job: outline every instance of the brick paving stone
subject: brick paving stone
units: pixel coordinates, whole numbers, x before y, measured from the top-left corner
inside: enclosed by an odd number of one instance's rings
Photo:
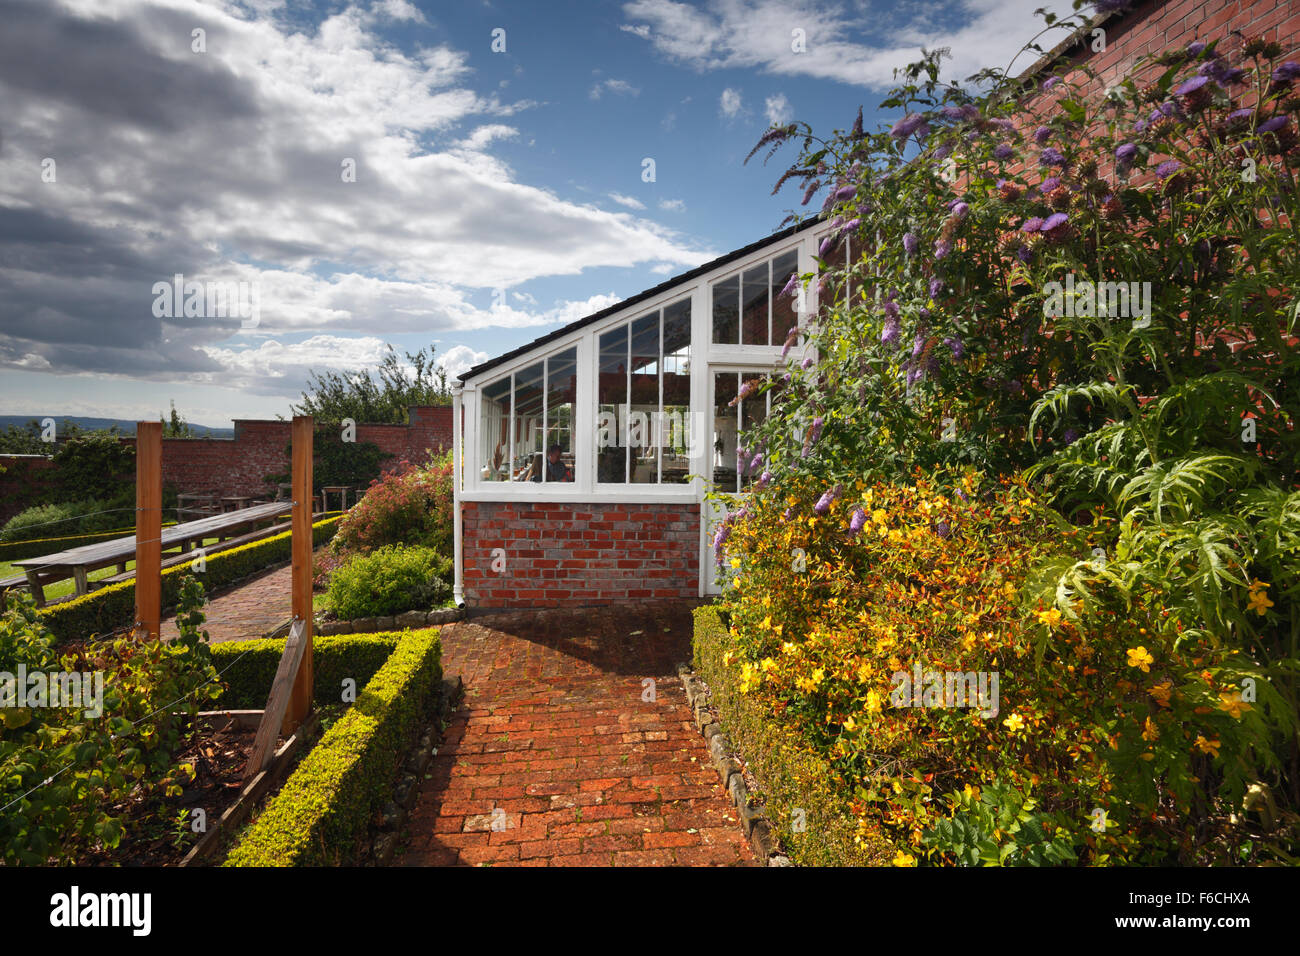
[[[710,765],[706,744],[696,729],[674,666],[690,657],[691,602],[667,601],[600,608],[516,611],[481,616],[443,628],[443,666],[447,676],[461,676],[466,696],[425,776],[394,862],[400,865],[694,866],[755,865],[755,856],[740,827],[735,810]],[[654,679],[655,701],[642,700],[645,677]]]

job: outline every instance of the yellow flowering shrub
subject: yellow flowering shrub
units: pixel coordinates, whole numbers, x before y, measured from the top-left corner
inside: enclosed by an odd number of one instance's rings
[[[1259,705],[1242,697],[1250,662],[1199,633],[1184,633],[1137,597],[1103,626],[1060,611],[1033,573],[1048,557],[1090,556],[1089,529],[1072,528],[1013,479],[986,483],[971,473],[947,488],[919,476],[910,484],[841,485],[831,491],[800,477],[749,499],[718,537],[720,559],[741,561],[720,603],[730,626],[724,666],[733,670],[739,690],[784,731],[795,731],[843,777],[843,803],[866,839],[893,842],[901,859],[929,863],[1138,863],[1222,861],[1236,844],[1228,830],[1236,792],[1229,781],[1251,779],[1261,727]]]

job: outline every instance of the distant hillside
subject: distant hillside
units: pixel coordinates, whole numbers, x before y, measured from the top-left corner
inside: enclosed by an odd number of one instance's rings
[[[72,416],[44,415],[0,415],[0,432],[11,425],[22,427],[34,419],[39,421],[46,417],[54,417],[60,429],[71,422],[84,431],[107,429],[115,425],[123,435],[135,435],[136,422],[132,420]],[[233,438],[233,428],[217,428],[191,423],[190,427],[197,437]]]

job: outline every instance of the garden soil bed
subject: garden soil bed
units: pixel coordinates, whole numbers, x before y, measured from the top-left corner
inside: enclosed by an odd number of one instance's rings
[[[225,811],[237,801],[244,786],[243,774],[255,737],[256,729],[215,721],[211,729],[190,742],[174,758],[174,764],[194,763],[195,779],[178,795],[136,806],[129,810],[124,823],[122,841],[116,849],[93,854],[79,861],[79,865],[177,866],[203,835],[192,831],[193,809],[204,809],[207,827],[215,826]],[[263,802],[276,794],[291,772],[291,767],[263,798]],[[177,819],[184,810],[185,823],[183,831],[167,821]],[[276,748],[283,744],[283,738],[277,738]]]

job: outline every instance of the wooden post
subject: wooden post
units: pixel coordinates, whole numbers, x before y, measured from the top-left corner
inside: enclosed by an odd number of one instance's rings
[[[162,485],[161,472],[161,451],[162,423],[158,421],[137,422],[136,441],[137,475],[136,482],[137,489],[135,575],[135,619],[137,627],[145,630],[156,639],[160,634]]]
[[[312,416],[294,416],[292,426],[292,463],[291,467],[292,489],[292,614],[294,619],[302,621],[304,648],[282,730],[285,736],[290,735],[311,712],[314,678],[313,661],[312,561],[313,445],[314,422]]]

